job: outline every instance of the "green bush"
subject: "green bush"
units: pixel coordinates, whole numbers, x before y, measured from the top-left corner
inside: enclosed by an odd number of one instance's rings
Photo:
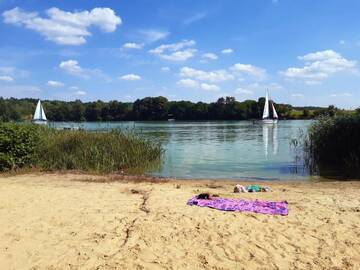
[[[147,167],[160,160],[162,150],[160,145],[145,139],[135,134],[129,132],[125,133],[120,131],[104,132],[69,131],[61,130],[56,130],[45,127],[30,125],[6,124],[0,124],[0,171],[11,170],[26,167],[35,167],[44,170],[77,170],[95,172],[113,172],[121,170],[139,169]]]
[[[0,125],[0,171],[12,170],[24,167],[29,166],[35,162],[37,158],[36,159],[38,140],[38,130],[35,126],[29,125],[21,125],[10,123],[4,123]]]

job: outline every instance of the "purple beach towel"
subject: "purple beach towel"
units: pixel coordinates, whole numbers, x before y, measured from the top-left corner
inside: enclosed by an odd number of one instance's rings
[[[214,198],[209,200],[203,199],[198,199],[196,195],[186,203],[191,206],[194,205],[202,207],[207,207],[225,211],[245,211],[265,214],[276,215],[288,215],[288,203],[285,201],[280,202],[262,201],[260,200],[250,201],[238,199]]]

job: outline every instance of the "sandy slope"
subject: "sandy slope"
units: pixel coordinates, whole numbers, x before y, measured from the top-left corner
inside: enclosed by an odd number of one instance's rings
[[[216,183],[205,181],[170,182],[162,183],[117,181],[103,183],[110,178],[79,175],[25,175],[0,178],[0,269],[360,269],[360,182],[306,183],[269,184],[274,192],[253,194],[232,194],[233,183],[227,182]],[[288,201],[290,208],[290,216],[271,216],[259,214],[226,212],[186,205],[187,199],[197,193],[207,191],[226,197],[256,198]],[[102,183],[88,182],[99,179]]]

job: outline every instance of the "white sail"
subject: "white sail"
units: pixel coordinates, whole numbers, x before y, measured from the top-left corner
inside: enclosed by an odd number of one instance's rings
[[[278,119],[278,116],[274,106],[273,102],[271,102],[272,106],[273,113],[273,117],[276,119]]]
[[[48,121],[47,120],[47,118],[44,111],[43,106],[41,106],[42,120]]]
[[[263,114],[262,118],[264,119],[269,117],[269,99],[268,92],[266,92],[266,98],[264,107]]]
[[[41,103],[40,99],[37,104],[35,112],[33,118],[33,120],[38,120],[47,121],[47,119],[45,113],[41,104]]]

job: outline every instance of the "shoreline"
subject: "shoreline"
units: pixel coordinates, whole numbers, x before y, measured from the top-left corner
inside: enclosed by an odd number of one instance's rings
[[[261,269],[265,266],[269,269],[360,269],[360,181],[302,182],[256,182],[270,187],[271,192],[251,193],[233,193],[234,184],[253,184],[248,181],[186,180],[128,175],[92,175],[80,173],[34,173],[0,176],[0,227],[4,228],[0,233],[0,265],[6,269],[148,269]],[[185,205],[188,199],[202,192],[217,194],[221,197],[255,200],[288,201],[289,216],[276,216],[247,212],[226,212],[213,209]]]
[[[0,179],[5,178],[28,175],[39,175],[62,176],[80,176],[93,177],[101,183],[101,179],[107,179],[107,182],[136,181],[135,182],[185,182],[194,183],[199,182],[204,183],[211,182],[233,184],[239,183],[258,184],[297,184],[306,183],[310,184],[317,183],[333,183],[356,182],[360,182],[360,179],[356,178],[346,178],[342,179],[339,177],[328,178],[319,176],[313,177],[309,177],[309,179],[295,179],[283,180],[277,179],[273,180],[269,179],[255,179],[213,178],[179,178],[167,176],[156,176],[143,174],[129,173],[124,172],[120,173],[95,173],[73,170],[47,171],[43,171],[36,169],[22,169],[18,171],[0,172]]]

